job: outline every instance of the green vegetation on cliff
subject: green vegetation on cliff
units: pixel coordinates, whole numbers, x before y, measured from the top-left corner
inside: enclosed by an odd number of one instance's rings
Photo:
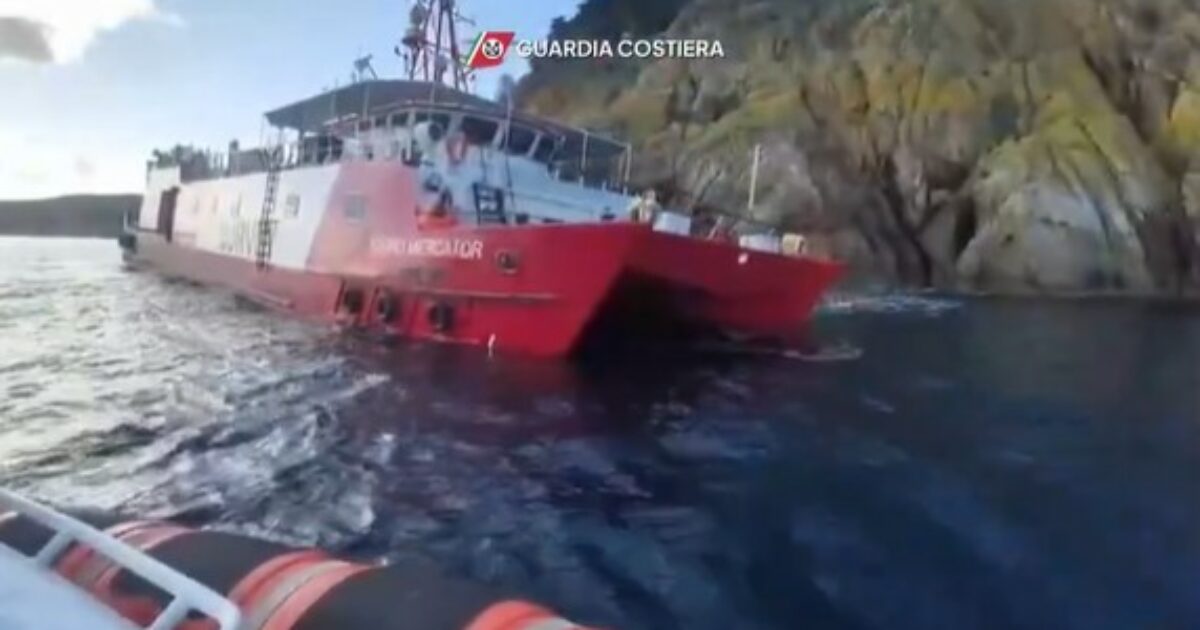
[[[1200,287],[1200,8],[1185,0],[780,0],[645,0],[636,6],[668,25],[659,32],[665,37],[721,39],[726,59],[616,62],[579,72],[575,62],[543,62],[521,84],[518,95],[531,111],[624,135],[638,145],[637,184],[679,191],[685,203],[741,209],[748,195],[750,152],[756,144],[764,148],[756,217],[807,232],[817,250],[849,262],[860,276],[907,284],[1023,291],[1178,291]],[[628,31],[628,0],[588,0],[575,18],[555,24],[553,35]]]
[[[0,201],[0,235],[107,237],[114,237],[121,233],[124,215],[138,206],[141,197],[134,195],[80,195],[41,200],[17,201]]]

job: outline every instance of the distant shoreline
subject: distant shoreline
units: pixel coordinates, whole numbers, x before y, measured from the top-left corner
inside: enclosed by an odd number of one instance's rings
[[[126,195],[77,195],[35,200],[0,201],[0,235],[11,236],[83,237],[114,238],[120,234],[126,213],[137,208],[141,200],[140,195],[130,194]]]
[[[1200,292],[1189,290],[1179,292],[1164,290],[1155,292],[1139,291],[1120,292],[1116,291],[1015,291],[1011,292],[978,290],[974,289],[893,287],[850,287],[834,288],[824,299],[827,308],[832,306],[834,311],[867,312],[873,311],[871,307],[855,309],[851,303],[858,302],[883,304],[883,311],[893,310],[886,304],[891,299],[910,300],[925,301],[936,309],[941,301],[954,302],[961,301],[1006,303],[1019,304],[1023,302],[1048,302],[1069,305],[1138,303],[1160,305],[1168,307],[1200,308]]]

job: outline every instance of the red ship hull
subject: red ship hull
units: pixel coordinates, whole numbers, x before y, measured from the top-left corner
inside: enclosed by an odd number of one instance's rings
[[[192,247],[178,239],[170,243],[154,232],[141,232],[130,260],[173,275],[230,288],[256,301],[303,316],[404,337],[480,346],[547,357],[568,355],[588,336],[608,331],[630,340],[703,329],[788,340],[798,335],[819,299],[841,273],[840,266],[831,262],[743,250],[726,243],[676,236],[631,223],[603,223],[438,230],[436,239],[421,242],[335,238],[327,242],[340,251],[318,251],[312,269],[260,268],[254,261]],[[413,256],[413,247],[442,247],[434,256]],[[337,261],[324,272],[320,261]]]

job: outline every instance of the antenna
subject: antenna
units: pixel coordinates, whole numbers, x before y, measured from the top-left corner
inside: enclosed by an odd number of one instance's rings
[[[372,63],[373,55],[367,55],[359,58],[354,61],[354,81],[357,82],[365,80],[368,78],[375,79],[379,78],[373,67]]]
[[[472,23],[457,11],[456,0],[415,0],[409,12],[409,24],[399,46],[395,47],[395,53],[404,60],[406,73],[409,79],[447,85],[458,90],[469,91],[469,71],[463,62],[456,25]]]

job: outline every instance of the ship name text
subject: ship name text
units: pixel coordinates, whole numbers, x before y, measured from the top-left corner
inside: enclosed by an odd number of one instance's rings
[[[453,258],[465,260],[479,260],[483,258],[483,241],[476,239],[427,238],[410,239],[381,237],[373,237],[370,243],[370,250],[375,256],[394,257]]]

